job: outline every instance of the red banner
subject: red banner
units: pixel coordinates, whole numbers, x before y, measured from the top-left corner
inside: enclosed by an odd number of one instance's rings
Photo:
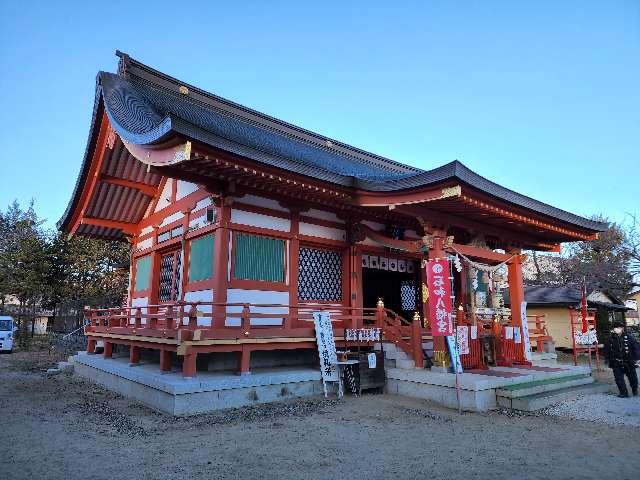
[[[446,336],[453,335],[452,307],[451,296],[451,285],[449,277],[450,273],[449,262],[447,259],[442,259],[434,260],[432,259],[427,261],[427,284],[429,296],[428,297],[431,330],[433,336]]]

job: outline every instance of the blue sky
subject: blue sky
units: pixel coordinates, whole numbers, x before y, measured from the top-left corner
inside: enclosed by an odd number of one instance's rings
[[[201,88],[320,133],[425,170],[456,159],[482,175],[526,195],[585,216],[601,213],[619,222],[629,213],[640,213],[640,1],[603,1],[353,2],[190,2],[37,2],[0,0],[0,159],[2,170],[0,209],[16,198],[24,204],[34,197],[39,212],[52,224],[62,215],[72,191],[86,145],[97,70],[116,71],[115,49]]]

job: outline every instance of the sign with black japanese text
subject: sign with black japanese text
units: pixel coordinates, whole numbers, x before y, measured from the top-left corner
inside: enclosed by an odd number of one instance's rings
[[[339,382],[338,372],[336,346],[329,312],[314,312],[313,315],[320,361],[320,366],[323,382]]]

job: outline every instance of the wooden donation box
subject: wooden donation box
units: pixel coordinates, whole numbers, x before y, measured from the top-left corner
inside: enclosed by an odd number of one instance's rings
[[[373,343],[379,343],[381,339],[379,329],[370,328],[368,329],[347,329],[345,332],[345,340],[350,349],[345,356],[350,360],[356,360],[358,361],[345,370],[345,384],[347,389],[353,394],[359,395],[363,390],[378,389],[382,391],[386,380],[384,366],[384,353],[382,349],[375,351],[372,349]]]

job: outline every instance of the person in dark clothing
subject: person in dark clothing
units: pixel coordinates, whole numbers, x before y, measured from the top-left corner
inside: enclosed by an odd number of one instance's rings
[[[626,373],[634,397],[638,395],[638,380],[635,363],[640,357],[640,345],[636,339],[631,335],[625,332],[623,323],[615,322],[613,331],[607,340],[604,347],[605,358],[610,368],[612,368],[615,380],[619,390],[619,397],[627,397],[629,396],[624,377]]]

